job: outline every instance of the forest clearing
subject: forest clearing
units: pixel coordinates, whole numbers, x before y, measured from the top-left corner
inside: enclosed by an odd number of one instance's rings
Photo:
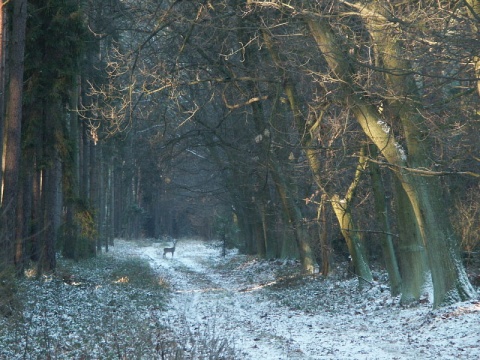
[[[8,322],[2,319],[0,334],[0,359],[217,359],[339,359],[391,360],[414,359],[477,359],[480,355],[480,303],[477,299],[432,311],[428,290],[419,306],[410,308],[400,307],[399,298],[391,298],[383,273],[369,288],[358,290],[358,280],[335,273],[328,277],[299,275],[299,263],[292,260],[262,260],[230,250],[224,258],[221,254],[221,244],[189,239],[181,239],[174,257],[163,257],[164,243],[150,240],[133,241],[117,240],[109,252],[85,264],[63,266],[63,278],[25,281],[31,282],[24,296],[25,308],[23,315]],[[149,269],[134,263],[139,259],[150,265]],[[146,284],[151,276],[161,287]],[[107,283],[101,273],[110,272],[112,276]]]

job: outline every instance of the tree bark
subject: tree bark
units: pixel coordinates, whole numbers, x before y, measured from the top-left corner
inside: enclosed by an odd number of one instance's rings
[[[63,248],[62,252],[65,257],[78,260],[79,256],[83,256],[86,254],[79,254],[80,245],[79,242],[83,240],[80,238],[81,226],[79,223],[78,217],[80,194],[80,165],[79,126],[77,110],[78,110],[79,88],[79,77],[75,77],[70,94],[70,105],[71,111],[67,114],[68,118],[68,133],[71,146],[70,155],[68,158],[69,163],[64,164],[70,169],[66,175],[69,179],[65,182],[69,185],[65,190],[65,200],[66,210],[65,223],[63,228],[62,241]]]
[[[7,17],[5,9],[6,7],[3,3],[3,1],[0,1],[0,206],[2,202],[2,195],[3,191],[1,185],[3,184],[4,160],[3,162],[4,146],[4,134],[5,112],[4,114],[6,96],[5,92],[6,88],[6,77],[7,71],[5,66],[7,45],[6,42],[7,34]]]
[[[359,285],[362,286],[372,282],[373,279],[362,242],[362,233],[358,232],[358,227],[354,224],[351,212],[351,206],[354,195],[366,166],[367,162],[364,153],[362,149],[354,178],[346,193],[344,198],[342,198],[337,194],[332,195],[330,199],[333,209],[339,223],[341,232],[347,244],[352,261],[355,268],[355,272],[359,278]]]
[[[0,269],[10,267],[14,262],[15,227],[18,190],[18,186],[21,152],[21,133],[23,90],[23,78],[26,24],[27,12],[27,0],[13,0],[13,7],[11,45],[9,54],[10,60],[9,73],[8,98],[6,106],[6,113],[5,134],[6,148],[4,170],[4,187],[1,211],[3,226],[3,233],[0,237],[1,258],[0,259]]]
[[[395,252],[391,227],[390,223],[389,208],[385,197],[386,192],[382,178],[379,165],[373,162],[368,163],[374,196],[376,214],[383,232],[381,243],[383,255],[390,282],[391,294],[394,296],[401,294],[402,281]],[[378,152],[373,144],[370,148],[370,153],[373,158],[376,158]]]
[[[38,265],[38,274],[49,273],[55,270],[56,266],[55,246],[58,230],[57,225],[58,223],[56,211],[59,193],[58,192],[60,182],[59,159],[55,154],[51,154],[50,161],[53,163],[43,171],[42,186],[42,207],[44,230],[41,237],[42,241],[40,252],[40,257]]]
[[[405,192],[400,181],[394,177],[394,184],[395,204],[397,216],[398,231],[400,240],[398,245],[399,259],[402,281],[402,288],[401,303],[407,305],[419,300],[428,285],[431,281],[431,276],[427,261],[425,248],[415,215],[408,197]]]
[[[291,227],[292,227],[295,240],[299,253],[303,273],[309,274],[313,274],[315,269],[315,262],[312,250],[307,240],[307,235],[302,222],[302,214],[297,204],[295,204],[295,197],[290,190],[288,185],[282,175],[277,169],[272,169],[272,176],[283,205],[284,210]]]
[[[322,261],[321,268],[321,274],[325,276],[329,275],[330,267],[330,258],[332,250],[328,240],[326,209],[325,205],[327,200],[326,194],[322,194],[321,201],[318,207],[317,214],[317,223],[319,227],[319,233],[321,257]]]
[[[385,127],[385,121],[373,106],[365,102],[352,79],[353,71],[352,63],[340,44],[327,21],[323,18],[306,17],[309,28],[332,72],[342,82],[340,98],[351,108],[365,133],[381,151],[383,155],[393,168],[410,200],[417,219],[422,237],[427,247],[434,289],[434,306],[474,298],[475,291],[469,282],[458,251],[456,239],[442,200],[443,196],[438,178],[434,177],[427,178],[416,175],[409,170],[410,166],[415,168],[424,166],[422,159],[428,159],[428,138],[421,125],[412,122],[408,116],[401,118],[408,146],[406,150],[402,149],[390,129]],[[400,85],[402,80],[399,75],[392,86],[394,92],[395,86]],[[405,115],[412,113],[406,111]]]
[[[315,181],[318,186],[329,198],[338,221],[343,235],[346,241],[352,260],[355,264],[355,270],[363,282],[370,282],[372,277],[364,251],[361,249],[360,234],[353,232],[354,228],[350,210],[350,204],[360,177],[361,172],[357,171],[354,179],[347,192],[345,199],[341,199],[339,195],[325,189],[320,176],[321,170],[321,165],[316,152],[311,133],[311,126],[306,123],[305,118],[300,109],[297,93],[294,83],[288,71],[282,70],[283,86],[283,90],[287,96],[295,124],[301,140],[301,144],[306,156]],[[285,69],[281,61],[280,56],[269,34],[264,31],[263,36],[271,57],[276,66],[280,69]],[[363,164],[358,166],[364,166],[364,159]]]

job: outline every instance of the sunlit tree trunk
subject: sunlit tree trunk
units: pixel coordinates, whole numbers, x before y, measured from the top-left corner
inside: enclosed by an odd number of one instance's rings
[[[427,252],[435,293],[434,305],[467,299],[474,296],[474,291],[468,281],[458,249],[459,242],[450,222],[446,204],[449,204],[448,195],[442,188],[439,177],[413,176],[400,170],[402,185],[406,191],[414,210],[422,237],[427,247]],[[428,129],[421,114],[421,100],[418,94],[417,86],[412,75],[406,75],[411,68],[410,64],[403,55],[404,51],[400,39],[395,36],[390,23],[383,17],[384,8],[377,3],[373,9],[380,17],[365,16],[364,18],[376,43],[378,53],[385,68],[391,70],[385,72],[385,77],[389,86],[390,93],[394,96],[389,105],[393,108],[391,112],[398,115],[402,123],[408,152],[407,163],[411,168],[429,169],[432,165],[428,157],[433,145],[428,135]]]
[[[19,190],[18,186],[21,152],[21,130],[22,116],[23,82],[25,39],[27,11],[27,0],[13,0],[13,11],[12,20],[11,43],[9,54],[10,65],[9,70],[8,98],[6,102],[5,145],[6,150],[4,168],[3,198],[1,209],[2,233],[0,237],[0,247],[2,250],[0,253],[0,271],[13,265],[14,261],[15,228],[17,199]]]
[[[340,98],[350,106],[365,133],[377,146],[394,169],[413,207],[419,226],[420,232],[427,248],[428,258],[431,270],[434,289],[434,306],[459,300],[472,299],[475,295],[475,291],[469,282],[457,248],[458,244],[445,208],[440,183],[437,177],[430,177],[420,176],[413,171],[417,168],[424,167],[431,148],[428,144],[428,132],[425,132],[421,123],[416,123],[409,117],[414,115],[407,109],[401,117],[408,148],[404,150],[400,146],[391,130],[385,127],[385,122],[375,108],[366,102],[355,90],[355,85],[352,78],[353,70],[352,64],[326,19],[322,18],[307,17],[307,22],[311,31],[331,70],[342,82]],[[412,83],[410,79],[397,76],[392,84],[392,91],[396,91],[395,86],[401,86],[401,90]],[[407,79],[407,84],[400,84]],[[408,109],[411,104],[404,104]]]
[[[265,31],[263,36],[272,59],[279,69],[282,69],[283,89],[287,97],[293,116],[295,125],[300,137],[302,147],[306,154],[310,168],[313,174],[315,181],[321,190],[327,194],[329,198],[338,221],[343,235],[347,243],[351,258],[355,265],[355,269],[360,278],[368,282],[372,280],[372,276],[368,264],[367,260],[360,241],[361,235],[355,230],[359,230],[353,224],[353,220],[351,215],[350,206],[360,175],[358,171],[345,197],[341,198],[339,195],[325,189],[321,180],[321,166],[312,140],[310,128],[313,125],[308,125],[300,109],[299,102],[295,86],[290,75],[282,64],[279,54],[269,34]]]
[[[370,283],[373,279],[365,252],[362,239],[362,234],[354,223],[351,212],[351,207],[354,196],[362,175],[364,173],[367,162],[362,148],[354,178],[345,195],[342,199],[338,194],[331,195],[330,199],[333,209],[339,223],[341,232],[346,242],[355,269],[355,273],[359,276],[359,282],[360,286],[365,285],[365,282]]]
[[[4,143],[3,132],[4,134],[4,116],[5,104],[6,70],[5,63],[7,46],[6,42],[7,22],[6,18],[7,18],[5,9],[6,7],[2,1],[0,1],[0,205],[2,200],[3,184],[3,165]]]

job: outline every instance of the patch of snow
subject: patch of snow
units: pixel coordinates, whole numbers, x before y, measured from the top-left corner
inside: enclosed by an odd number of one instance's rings
[[[391,298],[384,283],[376,283],[369,289],[359,291],[355,280],[339,280],[334,278],[310,277],[305,278],[288,275],[288,268],[298,265],[279,261],[265,261],[229,252],[225,258],[220,256],[220,250],[202,241],[185,239],[178,241],[174,259],[163,258],[160,244],[138,247],[134,243],[118,240],[112,254],[122,255],[126,253],[145,258],[157,272],[170,281],[174,291],[167,311],[161,315],[163,320],[172,326],[179,336],[197,335],[214,332],[216,336],[226,340],[242,354],[242,359],[398,359],[480,359],[480,301],[460,303],[448,308],[432,311],[431,304],[422,304],[415,308],[401,308],[397,298]],[[278,277],[282,270],[286,274],[284,278]]]
[[[374,277],[380,279],[359,291],[357,279],[346,279],[338,269],[329,277],[300,275],[300,263],[294,260],[263,260],[231,250],[222,258],[220,244],[190,239],[179,239],[173,257],[163,257],[163,247],[170,246],[170,242],[116,240],[109,253],[84,262],[72,263],[73,273],[38,280],[26,279],[18,285],[23,297],[23,308],[15,318],[0,318],[0,359],[110,359],[114,358],[137,359],[175,358],[178,345],[188,359],[218,358],[208,353],[209,348],[233,348],[235,355],[221,355],[226,359],[266,360],[275,359],[379,359],[384,360],[423,359],[480,359],[480,301],[463,302],[433,311],[428,301],[411,308],[401,308],[398,297],[390,297],[386,276],[381,273]],[[141,277],[144,272],[163,286],[130,286],[129,280]],[[136,262],[139,258],[147,260],[150,268],[143,262]],[[165,291],[164,284],[169,284],[170,292]],[[163,306],[167,294],[169,303]]]
[[[397,151],[400,156],[400,158],[404,161],[408,160],[407,159],[406,151],[405,150],[399,143],[395,143],[395,146]]]
[[[384,133],[389,134],[391,129],[389,125],[384,121],[382,120],[378,120],[377,123],[378,124],[381,126],[383,132],[386,132]]]

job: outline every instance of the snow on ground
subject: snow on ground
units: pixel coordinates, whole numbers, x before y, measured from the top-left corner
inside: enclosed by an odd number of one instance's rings
[[[263,261],[231,252],[224,258],[220,256],[220,249],[202,241],[185,239],[178,241],[174,258],[163,256],[163,249],[168,243],[151,243],[139,245],[133,242],[117,240],[110,256],[137,256],[148,260],[154,270],[172,284],[173,292],[167,311],[163,313],[163,321],[173,328],[179,338],[209,335],[221,340],[227,340],[241,359],[392,359],[480,359],[480,301],[472,301],[433,311],[430,304],[423,304],[415,308],[403,308],[398,305],[398,299],[391,298],[385,284],[378,282],[368,289],[358,290],[355,280],[332,278],[294,276],[297,265],[292,261]]]

